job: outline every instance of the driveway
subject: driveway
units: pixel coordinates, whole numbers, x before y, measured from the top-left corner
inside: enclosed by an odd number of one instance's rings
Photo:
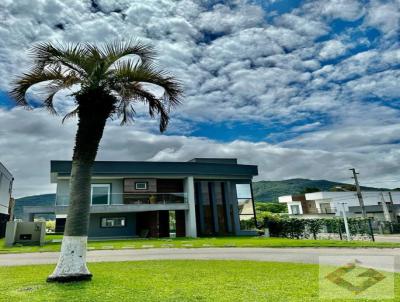
[[[380,249],[370,248],[366,249],[332,248],[200,248],[196,249],[172,248],[160,248],[156,249],[106,250],[100,250],[88,251],[87,258],[88,262],[115,262],[124,261],[157,260],[191,259],[208,260],[214,259],[225,260],[249,260],[279,262],[290,262],[319,264],[319,256],[347,256],[349,261],[353,261],[358,257],[381,256],[394,256],[396,259],[395,271],[400,272],[400,248],[392,249]],[[48,264],[57,263],[59,252],[46,252],[43,253],[0,254],[0,266],[14,266],[25,265]],[[388,264],[383,258],[377,257],[373,265],[367,265],[370,267],[389,271],[393,271],[393,265]],[[323,257],[320,263],[325,264],[333,265],[337,264],[335,259],[328,257]]]

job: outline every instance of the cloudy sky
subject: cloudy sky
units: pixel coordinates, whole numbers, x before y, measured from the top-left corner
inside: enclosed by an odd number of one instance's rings
[[[278,0],[229,1],[205,0],[47,0],[2,0],[0,4],[0,160],[16,176],[15,195],[20,196],[55,191],[49,180],[49,160],[54,159],[71,159],[76,120],[71,120],[62,126],[60,117],[50,116],[42,109],[28,111],[15,107],[7,95],[12,79],[29,67],[30,61],[26,51],[35,43],[42,41],[76,42],[80,41],[101,42],[121,38],[137,37],[155,46],[159,53],[158,64],[176,75],[184,84],[185,96],[183,104],[173,112],[169,130],[163,136],[158,133],[157,121],[148,119],[143,109],[139,107],[135,125],[121,127],[111,120],[107,126],[98,156],[102,160],[160,160],[165,161],[186,160],[196,157],[237,157],[241,163],[258,164],[260,174],[257,179],[276,180],[301,177],[351,182],[349,167],[355,167],[360,173],[360,183],[373,186],[400,187],[399,163],[400,123],[400,54],[399,41],[400,0],[379,1],[331,0],[320,1]],[[72,103],[69,91],[57,95],[57,106],[62,110]],[[32,89],[32,99],[41,99],[36,89]]]

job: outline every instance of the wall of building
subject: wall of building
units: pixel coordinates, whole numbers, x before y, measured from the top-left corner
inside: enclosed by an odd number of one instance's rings
[[[3,214],[8,215],[9,213],[10,187],[11,183],[12,183],[12,176],[8,170],[0,163],[0,214]]]
[[[136,213],[115,213],[109,214],[103,213],[105,214],[90,214],[89,233],[89,237],[93,238],[102,237],[132,237],[136,236]],[[110,218],[115,217],[126,217],[126,225],[123,227],[111,227],[107,228],[101,227],[101,218],[106,217]]]
[[[199,236],[222,235],[232,234],[237,235],[243,235],[247,234],[247,230],[241,228],[239,217],[245,220],[254,218],[254,211],[249,210],[254,209],[253,202],[251,195],[245,197],[237,195],[236,185],[250,185],[250,180],[213,180],[195,179],[196,218],[197,232]],[[239,200],[249,202],[251,202],[251,205],[243,204],[239,207]]]
[[[332,207],[338,207],[339,203],[343,202],[347,204],[347,206],[358,206],[359,204],[358,198],[356,192],[317,192],[306,194],[306,200],[314,200],[319,203],[326,202],[333,202]],[[381,202],[382,198],[382,194],[385,201],[389,202],[390,200],[388,192],[372,191],[362,191],[363,198],[365,206],[371,206],[376,205]],[[394,204],[400,204],[400,192],[391,192]]]
[[[125,178],[123,181],[123,191],[127,193],[153,193],[157,192],[157,179],[151,178]],[[147,189],[136,189],[136,188],[135,184],[138,182],[146,182],[147,184]]]
[[[92,179],[92,184],[111,184],[111,194],[110,203],[113,204],[123,204],[123,179],[94,179],[96,178]],[[69,180],[67,179],[59,179],[57,183],[57,190],[56,192],[58,200],[64,200],[64,199],[68,200],[69,198]]]

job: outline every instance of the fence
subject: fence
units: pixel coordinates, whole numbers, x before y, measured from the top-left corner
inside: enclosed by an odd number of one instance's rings
[[[400,234],[400,223],[390,222],[378,221],[374,221],[373,220],[372,225],[374,232],[381,234]]]
[[[267,217],[264,221],[264,227],[268,227],[271,237],[280,237],[302,239],[312,238],[315,239],[338,239],[342,240],[347,239],[346,236],[345,227],[343,219],[338,218],[322,219],[309,219],[287,218],[271,219]],[[356,240],[374,240],[373,230],[368,219],[356,218],[348,218],[349,231],[351,239]]]

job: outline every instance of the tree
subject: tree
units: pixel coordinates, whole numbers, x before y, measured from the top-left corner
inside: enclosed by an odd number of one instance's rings
[[[256,211],[261,212],[280,213],[287,213],[287,206],[286,204],[271,202],[257,202],[255,203]]]
[[[302,190],[301,190],[300,194],[305,194],[309,193],[320,192],[321,190],[319,188],[315,187],[306,187]]]
[[[20,106],[29,107],[26,97],[26,92],[32,86],[40,83],[46,86],[46,97],[42,103],[51,113],[58,114],[53,104],[55,95],[61,90],[78,87],[77,92],[73,93],[76,106],[74,110],[64,116],[63,120],[77,115],[78,125],[73,153],[70,186],[70,201],[59,261],[53,273],[48,277],[48,281],[66,282],[91,279],[92,275],[86,265],[86,254],[90,204],[91,171],[107,119],[114,117],[121,118],[121,124],[126,124],[133,120],[135,113],[133,105],[140,102],[148,105],[149,115],[153,118],[159,116],[159,127],[161,132],[165,131],[168,125],[170,108],[179,104],[182,96],[182,89],[179,82],[165,71],[157,69],[154,64],[155,53],[152,47],[133,40],[125,42],[117,42],[107,43],[102,46],[90,43],[62,45],[49,43],[36,44],[31,51],[34,64],[31,70],[15,80],[10,94]],[[165,91],[161,97],[150,90],[148,85],[157,85]]]

